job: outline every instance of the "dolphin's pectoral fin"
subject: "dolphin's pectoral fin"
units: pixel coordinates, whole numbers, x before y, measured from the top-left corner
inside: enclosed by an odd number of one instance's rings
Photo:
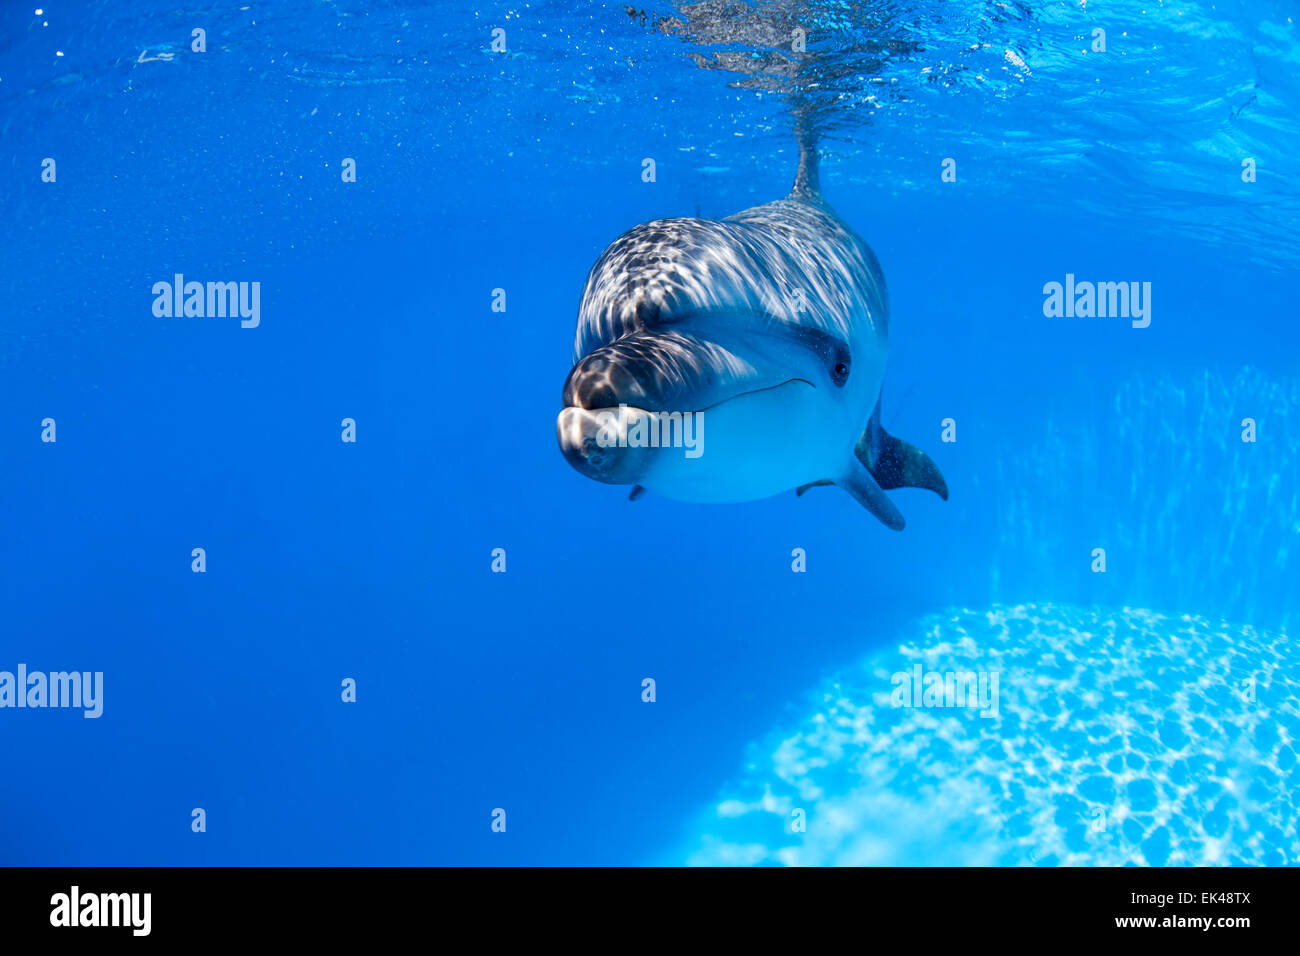
[[[905,523],[903,516],[864,464],[855,459],[850,462],[848,473],[836,481],[822,479],[799,486],[796,490],[796,495],[801,496],[810,488],[821,485],[837,485],[841,487],[888,527],[894,530],[903,530]]]
[[[829,480],[823,479],[802,485],[800,485],[796,490],[796,495],[800,497],[811,488],[815,486],[826,485],[832,485],[835,483]]]
[[[890,435],[880,423],[880,406],[879,401],[870,421],[857,442],[855,452],[858,458],[872,474],[881,488],[887,490],[907,487],[929,489],[945,500],[949,499],[947,485],[938,467],[926,453],[907,442]]]
[[[628,501],[635,501],[642,497],[645,492],[645,487],[638,485],[634,485],[629,494]]]
[[[894,530],[903,530],[905,523],[903,516],[866,467],[856,460],[850,462],[848,473],[833,483],[845,490],[884,524]]]

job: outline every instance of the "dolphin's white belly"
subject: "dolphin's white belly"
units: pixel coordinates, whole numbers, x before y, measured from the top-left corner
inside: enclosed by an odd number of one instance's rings
[[[838,475],[862,428],[861,418],[841,401],[830,401],[824,391],[802,382],[791,382],[780,386],[740,396],[698,413],[699,457],[689,458],[682,449],[660,449],[654,457],[652,467],[641,483],[650,491],[676,500],[699,502],[743,502],[776,495],[803,484]]]

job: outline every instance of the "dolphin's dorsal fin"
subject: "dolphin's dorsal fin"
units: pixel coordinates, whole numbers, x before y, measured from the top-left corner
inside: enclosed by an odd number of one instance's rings
[[[888,490],[907,487],[927,489],[936,493],[944,500],[948,500],[948,490],[940,469],[925,452],[907,442],[890,435],[880,422],[880,398],[855,448],[855,454],[876,479],[882,489]]]
[[[799,164],[790,198],[816,199],[820,197],[819,156],[815,135],[808,127],[805,120],[801,118],[796,127],[796,135],[799,147]]]

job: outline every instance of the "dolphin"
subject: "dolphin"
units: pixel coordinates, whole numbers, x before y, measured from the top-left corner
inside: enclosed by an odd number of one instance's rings
[[[667,218],[640,224],[612,242],[589,271],[579,311],[571,370],[564,385],[556,429],[561,453],[579,473],[601,482],[633,485],[633,500],[645,489],[680,501],[745,502],[826,483],[840,486],[890,529],[902,530],[905,519],[885,491],[902,487],[927,488],[947,500],[948,488],[937,466],[923,451],[887,433],[880,421],[880,400],[888,347],[888,295],[882,270],[873,252],[821,197],[816,142],[801,134],[799,168],[789,196],[721,219]]]

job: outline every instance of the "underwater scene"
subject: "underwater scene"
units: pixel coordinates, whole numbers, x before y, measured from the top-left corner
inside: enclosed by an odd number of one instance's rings
[[[0,462],[7,502],[0,519],[0,864],[27,866],[298,865],[929,866],[1289,866],[1300,862],[1300,669],[1291,636],[1300,623],[1300,11],[1290,1],[956,0],[436,3],[291,0],[202,4],[31,2],[0,7]]]

